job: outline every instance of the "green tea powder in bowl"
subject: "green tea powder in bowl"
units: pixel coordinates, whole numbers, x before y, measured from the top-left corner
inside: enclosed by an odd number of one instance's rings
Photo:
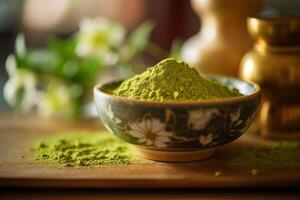
[[[114,95],[126,97],[143,100],[155,100],[159,101],[170,100],[197,100],[216,99],[240,96],[241,94],[236,90],[230,89],[214,81],[205,78],[199,75],[197,71],[184,62],[172,58],[168,58],[160,62],[142,73],[124,81],[116,88],[112,92]]]

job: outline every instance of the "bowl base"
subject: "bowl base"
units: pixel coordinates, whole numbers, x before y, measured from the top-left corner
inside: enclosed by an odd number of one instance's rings
[[[135,147],[136,153],[146,159],[157,161],[168,162],[185,162],[202,160],[207,158],[213,155],[215,149],[196,151],[160,151],[145,149],[137,147]]]

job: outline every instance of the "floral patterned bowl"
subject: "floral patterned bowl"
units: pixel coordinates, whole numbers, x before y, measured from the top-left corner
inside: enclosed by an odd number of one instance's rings
[[[94,87],[94,98],[97,110],[103,123],[108,130],[119,138],[135,146],[138,153],[144,157],[153,160],[172,162],[178,162],[198,160],[211,156],[216,148],[222,145],[233,141],[242,135],[249,126],[253,120],[260,102],[261,94],[259,86],[255,84],[232,78],[214,76],[209,78],[221,83],[221,84],[238,89],[242,96],[223,99],[209,100],[165,101],[166,102],[152,101],[145,101],[116,96],[109,94],[108,89],[116,87],[121,82],[116,82]]]

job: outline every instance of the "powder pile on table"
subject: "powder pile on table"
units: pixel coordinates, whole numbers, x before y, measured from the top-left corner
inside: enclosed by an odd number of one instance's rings
[[[36,154],[35,158],[38,160],[44,161],[48,163],[63,166],[89,166],[104,165],[125,164],[129,164],[134,163],[137,159],[135,158],[130,146],[126,143],[120,140],[106,132],[97,133],[85,132],[71,132],[69,133],[64,133],[58,134],[52,137],[41,140],[33,149]]]

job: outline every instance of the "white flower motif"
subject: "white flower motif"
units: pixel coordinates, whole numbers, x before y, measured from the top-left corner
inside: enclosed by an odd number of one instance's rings
[[[105,108],[105,112],[110,119],[117,124],[121,123],[122,122],[119,118],[115,117],[113,112],[111,108],[111,106],[110,104],[106,110]]]
[[[80,56],[100,56],[103,60],[104,64],[108,65],[112,65],[116,63],[119,58],[117,54],[114,49],[118,48],[124,42],[125,34],[125,28],[121,25],[117,23],[110,21],[106,18],[98,17],[99,18],[89,19],[87,18],[82,20],[80,24],[80,28],[78,38],[78,43],[76,47],[76,53]]]
[[[138,142],[149,146],[153,145],[161,148],[167,146],[166,143],[170,142],[170,138],[169,138],[172,134],[173,133],[165,130],[165,124],[161,123],[159,119],[149,117],[147,118],[146,118],[140,122],[135,122],[129,123],[129,126],[131,130],[129,130],[129,134],[138,139]]]
[[[256,112],[253,112],[246,120],[242,120],[240,114],[241,116],[241,108],[239,108],[236,112],[232,113],[229,114],[230,120],[229,127],[230,127],[229,131],[229,135],[234,136],[237,134],[239,134],[245,132],[249,127],[251,123],[254,119]]]
[[[18,103],[20,103],[20,111],[25,112],[23,113],[29,112],[36,106],[39,101],[39,93],[36,86],[37,84],[37,78],[35,74],[30,71],[23,68],[17,68],[16,63],[15,57],[13,55],[9,55],[6,61],[6,69],[9,75],[9,80],[5,83],[3,93],[4,97],[10,106],[14,106]],[[20,102],[18,102],[19,100],[20,96],[21,98]]]
[[[206,124],[209,122],[212,117],[212,116],[217,115],[219,114],[219,110],[214,108],[210,109],[203,109],[193,110],[188,112],[188,123],[187,121],[188,128],[195,130],[200,130],[204,128],[205,128]]]
[[[209,144],[213,141],[214,137],[214,134],[212,133],[210,133],[206,135],[200,135],[199,140],[200,143],[204,146],[208,145]]]
[[[110,104],[106,110],[105,108],[105,112],[110,119],[111,119],[115,116],[114,115],[112,111],[111,106]]]
[[[243,121],[244,120],[240,120],[240,113],[241,109],[239,108],[236,112],[232,113],[230,113],[230,118],[232,126],[236,126],[240,125]]]

